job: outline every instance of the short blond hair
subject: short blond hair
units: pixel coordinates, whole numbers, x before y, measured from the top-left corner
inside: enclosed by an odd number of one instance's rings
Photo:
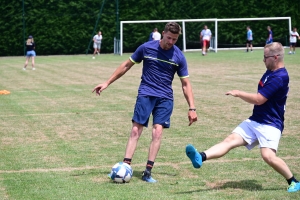
[[[281,61],[283,61],[284,55],[284,49],[281,43],[277,42],[272,42],[274,43],[266,44],[264,48],[269,50],[269,53],[272,55],[278,55],[278,59]]]

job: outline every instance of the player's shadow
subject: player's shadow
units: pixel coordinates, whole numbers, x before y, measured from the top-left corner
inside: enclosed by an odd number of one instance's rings
[[[212,183],[211,186],[207,186],[210,188],[208,189],[203,189],[188,191],[181,192],[177,192],[177,194],[187,194],[191,193],[200,192],[211,190],[221,190],[229,188],[236,189],[247,190],[251,191],[270,190],[281,190],[281,188],[270,188],[264,189],[261,184],[257,184],[259,183],[255,180],[242,180],[240,181],[230,181],[222,183]]]
[[[141,178],[143,174],[143,171],[134,171],[132,176],[134,177]],[[153,175],[157,174],[162,175],[174,176],[178,176],[177,175],[176,173],[157,173],[157,172]]]
[[[132,177],[135,177],[140,179],[142,177],[143,173],[143,171],[133,171],[133,173]]]

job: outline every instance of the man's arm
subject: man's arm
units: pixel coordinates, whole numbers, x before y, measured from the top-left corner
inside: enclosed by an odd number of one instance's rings
[[[94,88],[92,92],[96,91],[96,95],[100,95],[101,92],[105,89],[112,83],[118,79],[126,73],[134,64],[130,59],[128,59],[119,66],[107,81],[103,83],[98,85]]]
[[[247,102],[251,104],[257,105],[261,105],[265,103],[268,99],[264,97],[264,96],[259,93],[255,94],[249,93],[243,91],[235,90],[231,90],[233,91],[229,91],[225,94],[227,95],[231,95],[235,97],[238,97]]]
[[[188,78],[180,78],[182,85],[182,87],[183,93],[189,106],[188,118],[189,120],[189,127],[193,122],[197,121],[197,116],[196,109],[194,103],[194,98],[192,90],[192,87]]]

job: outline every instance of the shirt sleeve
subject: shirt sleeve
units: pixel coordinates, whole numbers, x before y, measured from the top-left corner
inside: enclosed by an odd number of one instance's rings
[[[179,62],[179,66],[177,71],[177,75],[181,78],[185,78],[189,77],[188,69],[186,60],[184,56],[182,54],[181,61]]]
[[[265,98],[269,99],[282,87],[283,83],[282,84],[282,79],[278,77],[274,78],[271,78],[267,80],[267,81],[262,88],[258,90],[258,94],[259,93],[265,97]]]
[[[140,45],[136,50],[131,56],[129,59],[134,63],[137,64],[141,62],[142,62],[143,59],[144,45]]]

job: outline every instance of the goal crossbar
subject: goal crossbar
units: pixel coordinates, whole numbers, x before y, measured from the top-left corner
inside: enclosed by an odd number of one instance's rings
[[[128,21],[120,21],[120,55],[124,54],[123,53],[123,24],[144,23],[154,23],[181,22],[182,24],[183,44],[183,51],[185,52],[187,51],[186,46],[186,34],[185,23],[188,22],[207,22],[211,21],[215,22],[215,35],[214,40],[215,48],[215,52],[217,52],[218,48],[217,49],[218,43],[218,22],[231,21],[256,21],[261,20],[259,21],[268,20],[288,20],[289,27],[289,31],[292,30],[291,21],[291,17],[265,17],[263,18],[230,18],[220,19],[216,18],[204,19],[187,19],[167,20],[148,20]]]

